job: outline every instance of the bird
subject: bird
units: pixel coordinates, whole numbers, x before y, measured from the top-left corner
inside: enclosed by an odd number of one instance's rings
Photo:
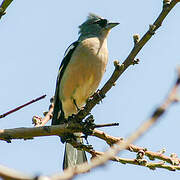
[[[54,108],[53,112],[52,125],[57,125],[63,123],[71,116],[77,114],[79,110],[83,108],[87,101],[96,91],[106,70],[106,66],[108,61],[108,57],[107,38],[111,29],[120,24],[116,22],[110,22],[106,19],[90,12],[85,22],[82,23],[79,27],[79,36],[78,40],[73,43],[69,46],[65,52],[64,57],[59,68],[56,84],[54,99]],[[86,152],[78,150],[68,143],[65,144],[65,149],[63,165],[63,170],[69,167],[73,167],[77,165],[87,161]],[[73,133],[77,137],[75,141],[82,142],[82,138],[80,133]]]

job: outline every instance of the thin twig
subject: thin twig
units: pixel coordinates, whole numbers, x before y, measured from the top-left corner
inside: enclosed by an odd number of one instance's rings
[[[16,107],[16,108],[9,111],[1,115],[0,114],[0,119],[5,117],[10,114],[15,112],[25,107],[26,106],[27,106],[40,100],[46,97],[46,95],[42,95],[44,96],[41,96],[26,103],[20,106]]]
[[[116,157],[112,160],[118,162],[119,162],[123,164],[131,164],[141,166],[147,167],[152,170],[156,170],[154,169],[159,168],[169,170],[171,171],[180,170],[180,166],[175,165],[171,165],[165,164],[165,162],[164,161],[156,162],[155,163],[149,162],[145,159],[139,160],[135,159],[131,159],[125,158]]]
[[[143,154],[148,157],[150,160],[154,160],[157,159],[162,160],[173,165],[176,164],[174,163],[175,161],[177,165],[178,164],[180,164],[180,159],[178,157],[174,159],[171,157],[167,156],[162,153],[150,151],[146,148],[138,146],[131,144],[130,144],[127,149],[128,150],[131,152],[137,152],[142,151],[146,154]],[[114,144],[119,141],[123,142],[124,141],[123,138],[116,137],[109,135],[106,133],[102,131],[96,129],[92,132],[94,133],[91,135],[99,138],[105,141],[106,141],[106,143],[110,145],[110,146]]]
[[[116,156],[115,156],[110,160],[121,163],[122,164],[131,164],[141,166],[148,167],[149,169],[154,170],[157,168],[161,168],[166,169],[171,171],[180,170],[180,166],[178,165],[171,165],[165,164],[165,161],[155,162],[156,163],[149,162],[145,159],[144,158],[138,159],[137,158],[133,159],[127,158],[123,158]],[[103,152],[95,151],[91,151],[92,158],[98,157],[103,155],[104,154]]]
[[[119,126],[119,123],[110,123],[106,124],[103,124],[95,125],[95,128],[107,127],[114,126]]]
[[[44,118],[42,118],[38,116],[33,116],[32,121],[34,122],[32,122],[35,126],[36,127],[45,126],[46,123],[52,118],[53,114],[54,104],[52,103],[50,107],[48,112],[46,113],[45,114]]]

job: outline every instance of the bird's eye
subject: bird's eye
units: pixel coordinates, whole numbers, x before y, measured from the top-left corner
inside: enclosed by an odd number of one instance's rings
[[[107,25],[108,22],[107,19],[102,19],[96,22],[96,23],[103,28]]]

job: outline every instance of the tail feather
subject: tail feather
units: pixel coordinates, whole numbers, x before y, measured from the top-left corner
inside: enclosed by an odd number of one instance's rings
[[[86,156],[85,151],[82,151],[78,150],[71,145],[72,144],[66,143],[65,146],[64,160],[63,163],[63,169],[65,169],[69,167],[76,166],[74,165],[80,164],[87,161],[87,157]]]

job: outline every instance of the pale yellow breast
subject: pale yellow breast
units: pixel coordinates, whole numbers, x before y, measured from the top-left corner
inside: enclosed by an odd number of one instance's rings
[[[77,110],[73,102],[73,99],[75,99],[78,106],[80,108],[84,105],[86,101],[96,90],[97,89],[100,82],[105,71],[108,59],[107,43],[105,39],[102,43],[98,38],[90,38],[83,40],[76,49],[74,53],[73,54],[72,58],[67,67],[64,73],[61,81],[60,88],[59,98],[61,99],[63,108],[65,115],[66,118],[71,115],[77,113]]]

